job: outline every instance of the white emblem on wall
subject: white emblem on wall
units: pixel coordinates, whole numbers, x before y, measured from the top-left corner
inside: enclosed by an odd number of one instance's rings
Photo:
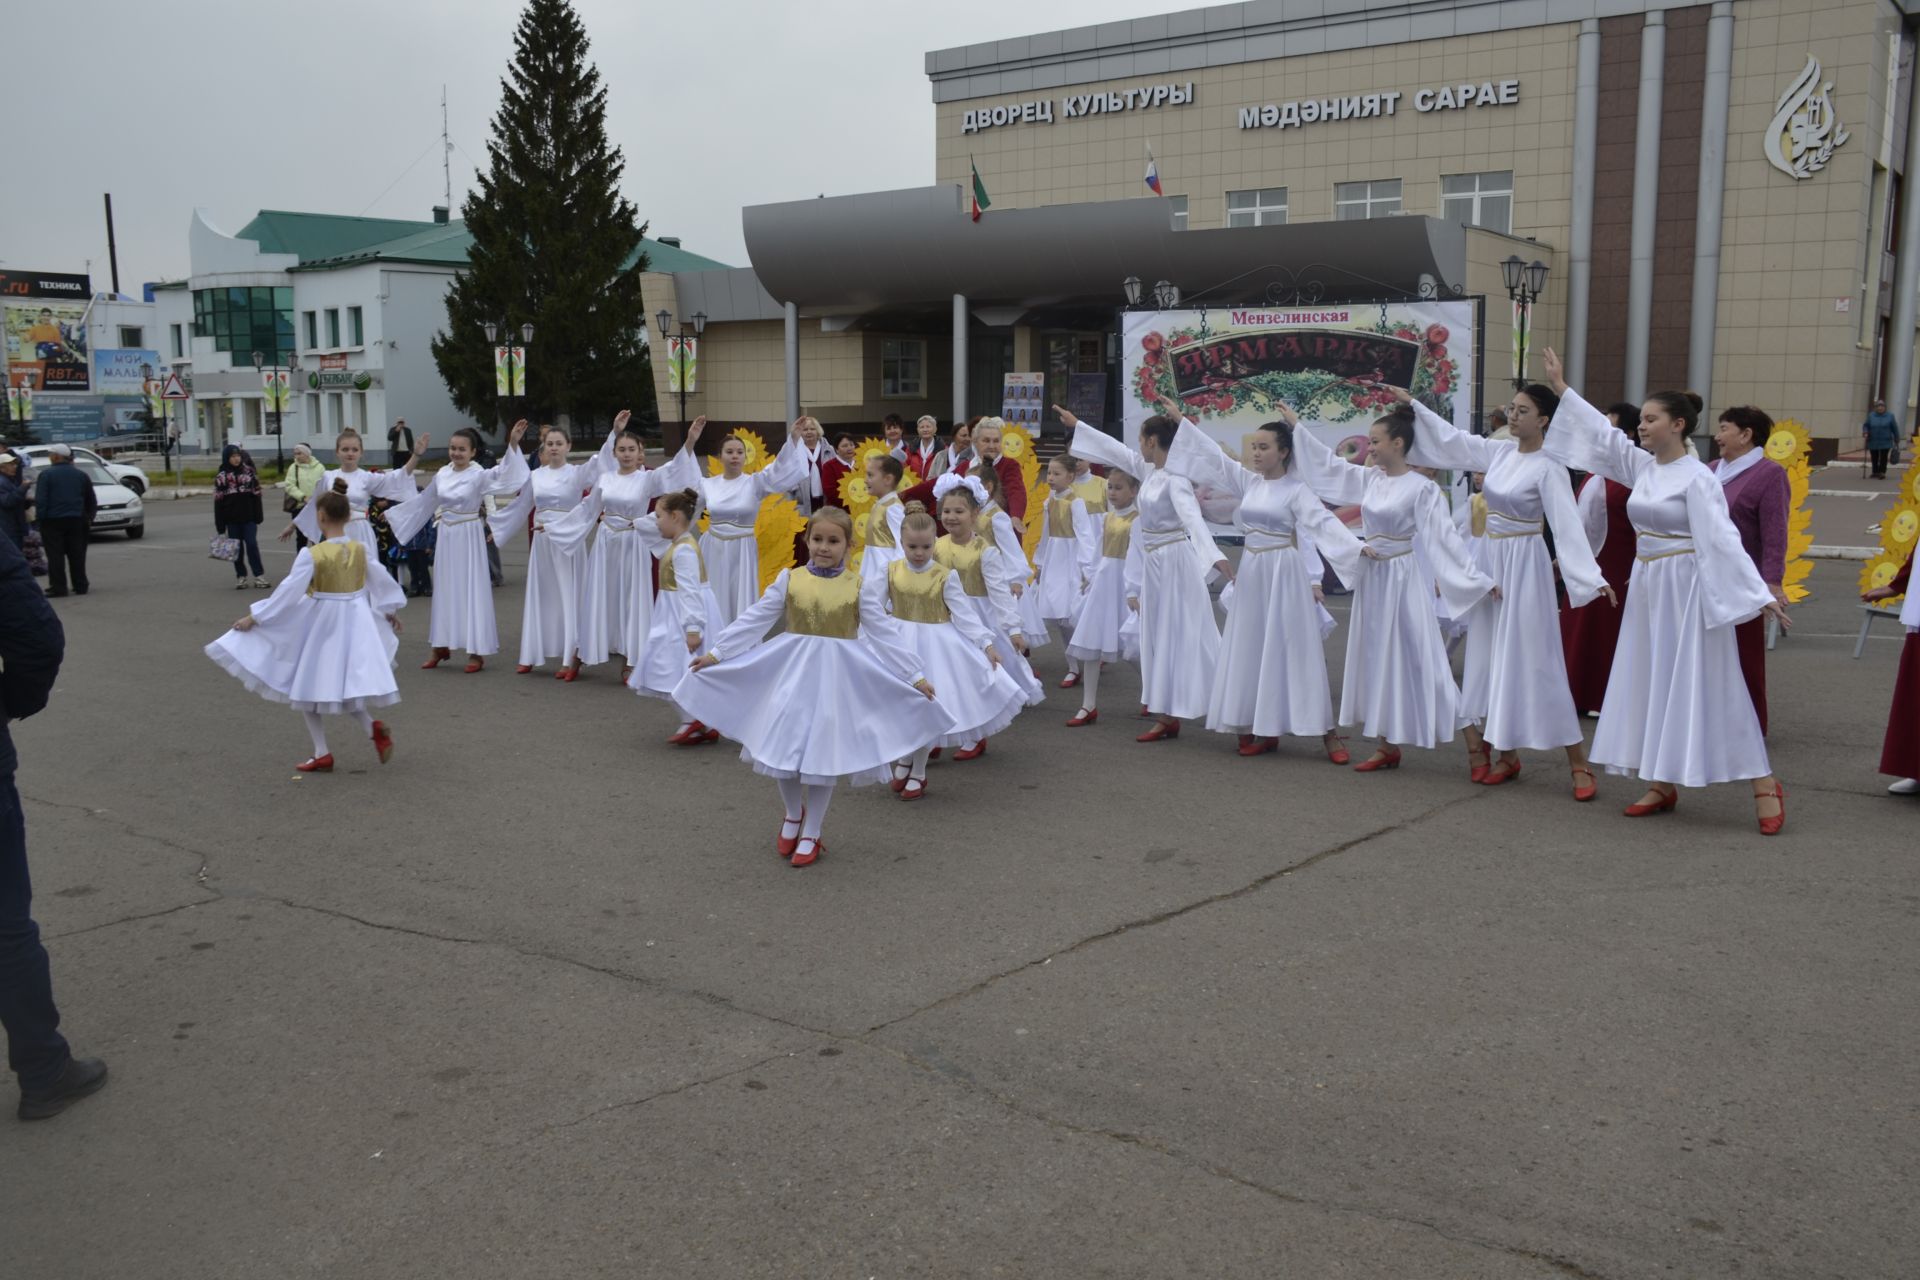
[[[1824,168],[1835,151],[1851,137],[1839,120],[1831,99],[1832,81],[1822,81],[1821,63],[1810,54],[1806,66],[1789,89],[1782,95],[1765,140],[1765,156],[1775,168],[1797,180],[1807,179]]]

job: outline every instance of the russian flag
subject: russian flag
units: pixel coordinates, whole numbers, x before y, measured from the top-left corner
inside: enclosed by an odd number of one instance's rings
[[[1150,146],[1146,150],[1147,160],[1144,181],[1151,191],[1158,196],[1164,195]]]

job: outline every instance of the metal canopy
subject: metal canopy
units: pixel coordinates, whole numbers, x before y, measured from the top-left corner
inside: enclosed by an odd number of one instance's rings
[[[1120,304],[1124,277],[1173,281],[1187,303],[1304,302],[1449,293],[1465,282],[1465,231],[1459,225],[1421,217],[1176,231],[1169,201],[1150,198],[989,211],[973,223],[958,185],[939,186],[747,207],[742,226],[754,273],[773,300],[795,303],[808,315],[850,315],[947,306],[959,294],[974,308]]]

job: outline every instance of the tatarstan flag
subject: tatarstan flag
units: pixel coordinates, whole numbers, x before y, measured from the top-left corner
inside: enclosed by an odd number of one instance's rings
[[[972,200],[971,217],[974,222],[979,221],[983,210],[990,207],[991,203],[986,189],[977,169],[977,165],[970,159],[970,166],[972,173]]]

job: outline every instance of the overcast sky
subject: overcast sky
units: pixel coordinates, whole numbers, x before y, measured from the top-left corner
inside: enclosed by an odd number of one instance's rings
[[[122,289],[186,275],[188,222],[194,206],[209,208],[216,226],[233,232],[262,207],[425,220],[442,197],[439,94],[447,89],[455,217],[484,151],[521,4],[508,0],[331,0],[320,6],[250,0],[66,0],[53,4],[0,4],[0,45],[12,114],[0,207],[0,263],[12,269],[81,272],[90,258],[96,289],[110,283],[101,193],[114,194]],[[679,235],[688,250],[747,266],[738,211],[747,204],[922,185],[933,180],[933,108],[923,55],[934,49],[1193,7],[1134,0],[965,0],[945,5],[896,0],[576,0],[609,95],[608,132],[626,156],[625,189],[654,235]]]

